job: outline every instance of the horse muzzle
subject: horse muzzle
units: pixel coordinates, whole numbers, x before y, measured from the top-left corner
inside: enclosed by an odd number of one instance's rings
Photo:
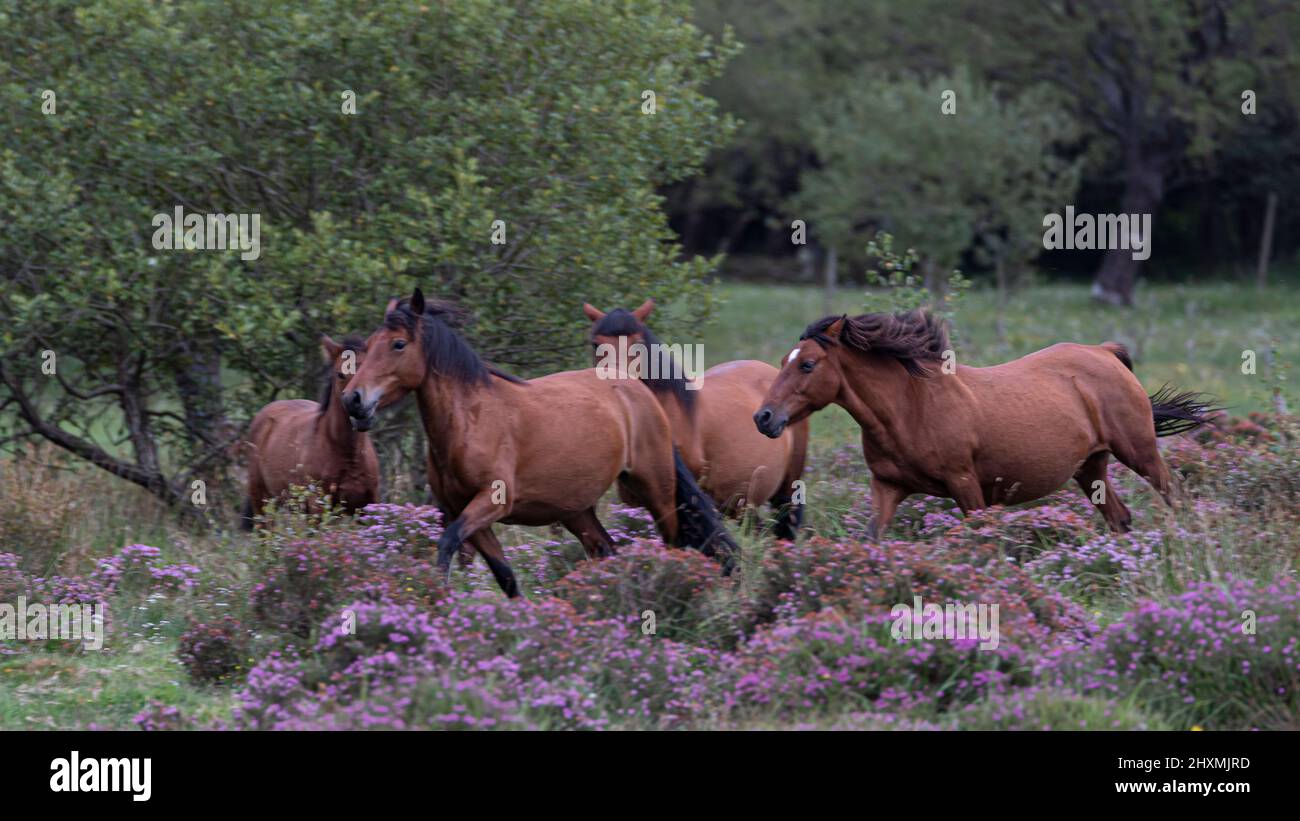
[[[788,423],[788,414],[775,410],[769,406],[764,406],[752,416],[758,431],[769,438],[777,438],[782,434]]]
[[[343,395],[343,405],[349,416],[353,429],[360,432],[368,431],[374,424],[378,401],[365,402],[360,391],[351,391]]]

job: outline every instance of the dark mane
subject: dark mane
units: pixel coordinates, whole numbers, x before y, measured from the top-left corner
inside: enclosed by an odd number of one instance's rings
[[[441,377],[468,384],[478,383],[489,384],[492,376],[523,385],[524,380],[487,364],[447,321],[461,315],[450,305],[426,299],[422,323],[410,306],[408,298],[403,298],[386,314],[384,324],[390,330],[404,329],[414,335],[417,325],[422,328],[421,345],[429,370]]]
[[[318,415],[324,416],[330,407],[335,389],[335,374],[331,363],[324,364]],[[351,351],[364,353],[366,349],[365,339],[355,335],[349,335],[344,337],[340,344],[344,351]]]
[[[809,325],[799,339],[812,339],[824,348],[836,343],[825,333],[836,320],[845,320],[838,341],[860,352],[878,354],[894,358],[901,363],[910,375],[920,377],[930,376],[932,372],[922,363],[941,359],[950,346],[946,321],[923,308],[907,312],[862,314],[854,317],[840,316],[828,316]]]
[[[621,308],[617,308],[610,311],[593,326],[591,335],[615,337],[640,333],[647,346],[663,344],[654,334],[629,311]],[[676,362],[675,358],[671,358],[671,373],[680,375],[658,378],[643,377],[641,381],[657,393],[662,393],[674,395],[686,411],[692,414],[695,406],[695,392],[688,389],[684,370]]]

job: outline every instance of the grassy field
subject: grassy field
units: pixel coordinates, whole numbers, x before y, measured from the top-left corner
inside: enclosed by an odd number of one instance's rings
[[[904,505],[888,540],[874,545],[864,538],[870,503],[857,426],[838,408],[814,416],[806,538],[798,545],[775,543],[751,522],[732,528],[743,548],[739,573],[726,580],[701,556],[657,548],[645,517],[608,503],[602,515],[613,534],[634,544],[614,559],[591,564],[568,535],[552,529],[500,529],[530,605],[507,609],[483,565],[454,572],[452,599],[437,585],[427,551],[440,529],[419,509],[385,507],[360,528],[344,523],[322,527],[290,517],[263,536],[181,532],[147,494],[92,469],[60,471],[0,461],[0,603],[23,593],[53,601],[90,590],[110,602],[111,630],[103,652],[85,652],[65,643],[0,642],[0,729],[157,726],[309,726],[325,713],[340,726],[393,726],[391,708],[402,703],[407,726],[446,726],[449,715],[495,727],[836,727],[857,728],[1294,727],[1300,678],[1300,597],[1295,586],[1300,473],[1294,420],[1245,427],[1213,442],[1173,441],[1166,456],[1185,485],[1186,503],[1171,514],[1128,472],[1113,475],[1137,522],[1134,534],[1113,537],[1073,486],[1029,508],[959,518],[948,501],[915,497]],[[1092,304],[1084,287],[1039,287],[1020,294],[1009,306],[1000,340],[993,294],[974,291],[958,309],[954,342],[959,361],[977,365],[996,363],[1059,341],[1120,340],[1132,349],[1139,377],[1152,390],[1167,381],[1220,396],[1239,413],[1272,408],[1271,393],[1299,354],[1300,293],[1217,285],[1145,288],[1133,312]],[[722,284],[719,318],[699,340],[709,364],[740,357],[777,362],[825,305],[817,289]],[[890,605],[914,594],[1003,603],[1006,649],[986,656],[942,647],[921,658],[883,639],[874,625]],[[361,664],[389,652],[397,634],[407,647],[450,642],[467,666],[449,668],[415,653],[403,679],[422,682],[414,692]],[[341,661],[330,615],[356,600],[375,601]],[[1192,636],[1175,636],[1205,606],[1229,612],[1229,621]],[[1139,650],[1144,667],[1102,682],[1089,673]],[[1265,643],[1231,630],[1237,610],[1259,611]],[[660,614],[660,634],[647,646],[634,617],[648,608]],[[858,313],[863,295],[843,289],[834,310]],[[1198,641],[1217,649],[1190,661],[1179,648]],[[1256,375],[1241,373],[1243,349],[1260,357]],[[497,669],[502,653],[518,666]]]

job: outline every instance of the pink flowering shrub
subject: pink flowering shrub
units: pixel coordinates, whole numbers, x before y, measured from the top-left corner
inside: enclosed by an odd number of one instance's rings
[[[1055,631],[1071,639],[1082,639],[1093,629],[1082,608],[1043,586],[990,545],[938,542],[887,542],[876,544],[843,544],[815,538],[802,544],[778,543],[767,549],[749,614],[755,624],[797,616],[832,607],[855,612],[887,612],[896,604],[911,604],[916,596],[934,604],[959,603],[998,604],[1004,638],[1030,646],[1040,645]]]
[[[1293,729],[1300,706],[1300,586],[1292,576],[1270,584],[1230,579],[1223,584],[1201,583],[1165,602],[1145,600],[1105,629],[1090,647],[1058,651],[1051,663],[1051,680],[1084,692],[1111,696],[1134,696],[1169,715],[1211,728],[1234,728],[1289,721]]]
[[[978,639],[956,639],[949,641],[898,640],[890,632],[894,620],[888,613],[852,616],[834,609],[825,609],[763,627],[743,646],[725,660],[720,691],[724,693],[729,707],[743,715],[756,713],[789,717],[849,709],[885,713],[937,713],[1014,686],[1027,685],[1032,679],[1031,654],[1014,644],[1002,643],[996,650],[980,650]]]
[[[670,726],[695,716],[705,691],[703,671],[712,659],[710,652],[641,634],[617,622],[590,622],[580,618],[568,604],[551,598],[538,603],[504,601],[497,595],[455,594],[445,615],[433,616],[413,605],[358,603],[346,609],[355,617],[355,633],[342,623],[323,631],[309,659],[295,659],[274,653],[250,672],[237,715],[242,726],[261,729],[322,728],[543,728],[598,729],[610,726]]]
[[[641,619],[647,610],[652,614],[657,635],[669,638],[700,636],[713,627],[706,624],[712,612],[710,595],[722,581],[719,563],[697,552],[643,542],[621,547],[616,555],[602,561],[586,562],[560,580],[555,595],[570,602],[578,613],[596,619]]]
[[[237,679],[246,668],[250,644],[246,628],[230,615],[216,622],[193,624],[179,639],[178,657],[193,681],[201,683],[227,684]]]

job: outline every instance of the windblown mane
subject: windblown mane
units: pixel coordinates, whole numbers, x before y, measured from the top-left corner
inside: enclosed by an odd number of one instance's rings
[[[611,337],[628,336],[639,333],[647,346],[663,344],[654,334],[629,311],[621,308],[617,308],[610,311],[592,326],[591,336],[607,336]],[[657,378],[643,377],[641,381],[657,393],[671,394],[676,397],[688,414],[693,413],[695,405],[695,391],[688,389],[684,371],[674,358],[670,358],[671,365],[670,376]]]
[[[864,314],[852,317],[844,316],[828,316],[809,325],[799,339],[812,339],[824,348],[836,343],[826,333],[829,327],[840,318],[845,321],[838,341],[857,351],[891,357],[900,362],[911,376],[928,377],[933,372],[922,363],[940,360],[950,347],[947,322],[924,309],[917,309],[909,312]]]
[[[331,363],[326,363],[323,370],[323,377],[320,395],[318,416],[324,416],[330,407],[335,389],[335,374]],[[344,337],[340,344],[343,350],[363,353],[366,349],[365,339],[355,335],[349,335]]]
[[[421,344],[428,368],[438,376],[463,383],[490,383],[492,376],[523,385],[525,381],[486,363],[448,322],[460,316],[459,312],[449,304],[426,300],[422,324],[410,306],[408,298],[403,298],[386,314],[384,324],[390,330],[404,329],[413,334],[418,326],[422,328]]]

